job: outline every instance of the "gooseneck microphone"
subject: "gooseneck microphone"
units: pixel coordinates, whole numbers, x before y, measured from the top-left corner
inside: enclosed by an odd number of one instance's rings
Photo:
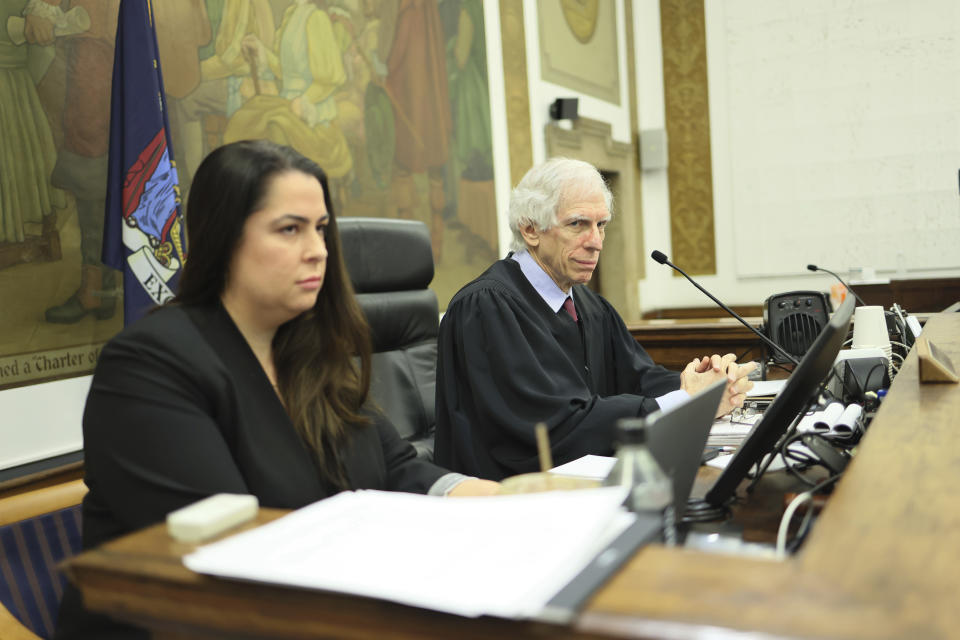
[[[681,274],[697,288],[729,314],[736,319],[747,328],[759,337],[762,341],[795,365],[799,364],[798,360],[775,342],[751,325],[738,314],[706,290],[681,269],[669,261],[666,255],[658,250],[654,250],[651,254],[651,258],[659,264],[666,264]]]
[[[831,275],[839,281],[855,298],[861,306],[866,306],[864,302],[854,290],[837,274],[829,270],[817,266],[813,264],[808,264],[806,268],[812,272],[822,271]]]

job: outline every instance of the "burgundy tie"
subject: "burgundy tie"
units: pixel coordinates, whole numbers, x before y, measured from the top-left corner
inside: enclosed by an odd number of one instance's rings
[[[563,308],[570,316],[575,322],[578,322],[578,316],[576,312],[572,298],[568,296],[565,300],[563,304]]]

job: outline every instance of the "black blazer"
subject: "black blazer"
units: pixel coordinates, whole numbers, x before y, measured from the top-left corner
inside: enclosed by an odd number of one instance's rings
[[[225,310],[220,305],[210,308],[171,306],[147,315],[108,343],[100,355],[84,413],[85,481],[90,490],[83,502],[83,547],[93,547],[117,536],[163,520],[168,512],[218,492],[254,494],[265,507],[298,508],[336,493],[320,479],[314,458],[302,441],[251,349]],[[416,457],[414,447],[399,437],[387,419],[374,414],[372,424],[354,430],[345,459],[345,469],[353,487],[425,493],[447,471]],[[74,627],[72,617],[79,604],[70,593],[61,610],[61,626]],[[95,637],[81,633],[61,633],[57,637]]]
[[[495,262],[486,272],[460,290],[451,301],[439,327],[436,402],[435,462],[455,471],[494,480],[537,470],[539,465],[534,425],[542,421],[547,425],[554,464],[563,464],[587,454],[612,455],[615,423],[620,418],[646,415],[659,409],[656,397],[680,389],[680,374],[656,365],[627,329],[622,319],[609,302],[583,285],[571,287],[580,323],[575,322],[564,312],[553,312],[523,273],[519,264],[509,257]]]

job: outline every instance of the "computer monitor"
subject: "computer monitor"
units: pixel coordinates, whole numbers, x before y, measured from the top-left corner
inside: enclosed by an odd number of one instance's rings
[[[705,496],[705,502],[717,506],[724,505],[734,496],[741,481],[746,478],[751,468],[760,462],[766,454],[772,451],[778,441],[788,429],[800,411],[804,409],[828,374],[847,335],[854,310],[855,302],[853,296],[848,296],[821,331],[774,400],[751,430],[715,483]]]

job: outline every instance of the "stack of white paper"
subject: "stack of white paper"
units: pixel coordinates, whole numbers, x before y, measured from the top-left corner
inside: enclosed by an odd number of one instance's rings
[[[190,570],[218,576],[357,594],[468,616],[491,615],[510,618],[532,617],[610,541],[634,520],[620,508],[627,494],[623,487],[481,498],[450,499],[376,491],[347,492],[309,506],[266,525],[200,548],[183,558]]]
[[[730,415],[725,416],[714,421],[707,439],[707,446],[739,446],[747,436],[755,424],[762,416],[758,414],[746,417],[739,417],[734,421]]]
[[[715,420],[707,440],[707,446],[739,446],[762,416],[759,412],[745,415],[738,410],[733,413]],[[769,381],[754,381],[754,387],[746,394],[748,399],[752,401],[771,401],[785,386],[786,380],[771,380]]]

